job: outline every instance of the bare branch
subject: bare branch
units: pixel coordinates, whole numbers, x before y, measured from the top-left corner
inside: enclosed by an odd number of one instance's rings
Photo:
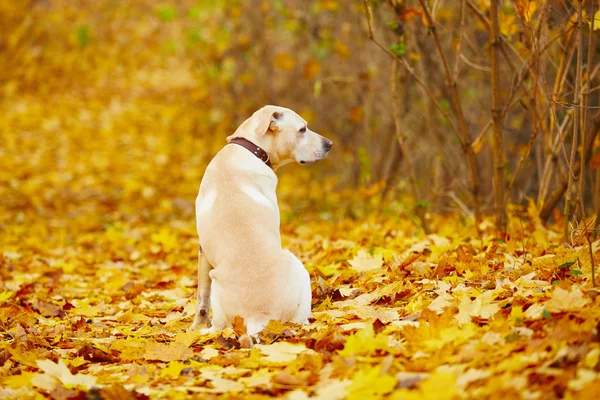
[[[492,107],[491,111],[492,115],[494,132],[493,150],[494,154],[493,160],[494,170],[494,203],[497,228],[504,232],[506,228],[507,219],[506,215],[504,189],[505,184],[503,175],[504,163],[503,135],[502,131],[503,127],[503,117],[500,102],[500,69],[498,57],[498,49],[500,45],[499,13],[499,5],[498,0],[492,0],[490,8],[492,22],[490,34],[490,63],[492,71],[491,77]]]
[[[573,132],[570,159],[568,164],[571,170],[575,162],[577,150],[579,130],[581,125],[580,115],[581,111],[578,106],[580,101],[580,95],[583,55],[582,15],[582,2],[579,1],[577,17],[578,22],[577,37],[577,60],[575,80],[575,89],[573,97],[574,106]],[[569,222],[572,212],[576,212],[577,204],[574,200],[575,192],[575,182],[578,178],[575,174],[570,171],[568,178],[568,183],[564,211],[564,231],[565,239],[568,240],[569,234]],[[581,165],[581,170],[585,169],[585,165]]]

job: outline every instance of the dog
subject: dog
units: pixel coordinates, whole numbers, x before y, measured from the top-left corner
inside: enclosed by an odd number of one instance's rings
[[[276,195],[277,177],[275,173],[281,166],[293,162],[303,164],[319,161],[328,154],[332,146],[332,141],[308,129],[306,121],[293,111],[283,107],[269,105],[260,109],[238,127],[234,133],[226,139],[228,144],[223,147],[207,166],[195,204],[197,229],[199,237],[198,268],[198,284],[196,313],[190,329],[194,330],[205,323],[204,333],[213,333],[232,325],[235,315],[243,318],[247,334],[255,338],[270,320],[306,324],[310,315],[312,296],[309,275],[301,261],[286,249],[282,248],[280,233],[280,215]],[[208,314],[212,305],[212,320]]]

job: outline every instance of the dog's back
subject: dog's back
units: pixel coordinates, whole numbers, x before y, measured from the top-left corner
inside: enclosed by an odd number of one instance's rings
[[[220,307],[228,323],[237,314],[248,320],[258,319],[265,323],[270,319],[288,319],[293,312],[285,307],[287,267],[289,263],[281,246],[279,227],[279,212],[275,194],[277,179],[273,171],[245,150],[236,145],[229,145],[219,152],[207,167],[196,202],[198,232],[202,249],[214,269],[209,273],[212,280],[212,298],[213,315],[216,307]],[[221,322],[214,318],[215,326]],[[227,301],[221,301],[226,295]]]

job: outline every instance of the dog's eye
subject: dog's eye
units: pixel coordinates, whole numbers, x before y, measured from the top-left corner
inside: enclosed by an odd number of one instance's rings
[[[305,133],[306,131],[306,127],[304,127],[300,129],[299,132],[301,133]]]

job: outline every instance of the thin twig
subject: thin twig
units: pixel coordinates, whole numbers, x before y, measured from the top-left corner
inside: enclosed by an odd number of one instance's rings
[[[577,38],[577,59],[575,81],[575,89],[573,97],[573,101],[575,106],[579,105],[580,99],[580,93],[583,57],[582,12],[582,2],[579,1],[577,19],[578,23]],[[569,234],[569,221],[571,217],[571,212],[576,210],[577,204],[573,201],[574,189],[574,182],[579,178],[570,172],[568,180],[567,191],[564,210],[564,230],[565,240],[568,240]],[[572,144],[570,158],[568,164],[572,172],[572,166],[574,165],[577,151],[578,138],[581,120],[580,119],[580,108],[574,107],[573,129]],[[585,169],[585,165],[581,165],[581,169]],[[572,208],[575,203],[575,209]]]
[[[476,64],[468,59],[462,52],[460,55],[460,59],[463,61],[469,66],[477,70],[483,71],[486,72],[491,72],[491,68],[486,66]]]
[[[561,106],[566,109],[575,109],[575,108],[587,110],[588,109],[600,109],[600,106],[594,106],[580,105],[575,103],[556,101],[558,100],[551,100],[552,102]]]
[[[461,51],[462,39],[463,34],[465,25],[465,0],[461,0],[461,7],[460,5],[461,12],[460,23],[458,35],[458,40],[456,50],[456,55],[454,67],[453,78],[453,83],[458,81],[459,74],[460,60],[462,55]]]
[[[493,162],[494,172],[493,176],[494,186],[494,201],[496,221],[497,228],[502,232],[506,232],[506,226],[507,220],[506,215],[504,189],[505,184],[503,175],[504,163],[503,136],[503,120],[500,102],[500,67],[498,57],[498,49],[500,45],[499,13],[499,5],[498,0],[491,0],[490,12],[492,21],[490,35],[490,63],[492,71],[491,78],[492,106],[491,110],[493,123]]]
[[[454,201],[468,218],[474,218],[474,214],[460,199],[453,191],[448,193],[447,192],[447,196]]]
[[[582,122],[582,143],[586,143],[586,131],[588,123],[589,98],[591,79],[590,71],[593,63],[593,54],[594,42],[593,40],[594,36],[595,12],[594,1],[590,1],[589,8],[589,15],[591,19],[590,33],[588,43],[586,69],[586,75],[588,76],[587,85],[585,85],[584,91],[582,98],[583,102],[586,107],[583,111]],[[582,145],[580,156],[582,168],[580,168],[579,187],[580,209],[581,209],[582,219],[585,221],[586,212],[583,197],[585,181],[585,167],[586,163],[585,150]],[[592,285],[596,287],[595,276],[595,266],[592,245],[590,236],[586,231],[585,234],[587,240],[590,258],[592,278]],[[597,217],[594,216],[594,222]]]

